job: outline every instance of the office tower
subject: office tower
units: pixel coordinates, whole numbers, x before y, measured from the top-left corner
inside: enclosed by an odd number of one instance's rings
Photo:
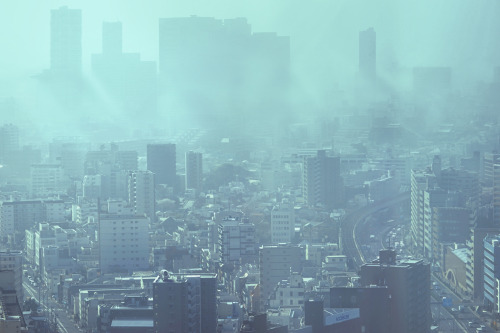
[[[54,139],[49,145],[49,159],[51,164],[56,164],[60,163],[66,177],[80,181],[81,181],[84,175],[85,157],[90,148],[90,143],[81,141],[77,138],[59,139]]]
[[[155,198],[154,175],[151,171],[130,171],[128,177],[128,183],[129,203],[134,209],[136,215],[141,215],[145,214],[153,223],[156,219],[155,208]]]
[[[31,164],[31,173],[30,194],[32,198],[38,198],[52,197],[63,194],[66,194],[69,187],[69,179],[65,176],[60,164]]]
[[[303,258],[302,250],[299,246],[281,244],[280,245],[266,246],[261,246],[259,250],[260,286],[260,307],[259,311],[264,311],[267,307],[269,297],[279,282],[289,278],[292,272],[301,273],[302,258]]]
[[[152,61],[142,61],[139,53],[133,53],[123,52],[122,47],[122,26],[121,22],[104,22],[102,26],[102,54],[92,54],[91,63],[92,71],[100,82],[103,89],[107,94],[107,102],[117,109],[122,110],[123,116],[133,118],[135,122],[146,119],[151,116],[155,115],[157,106],[156,67],[156,63]]]
[[[175,188],[177,187],[176,169],[176,144],[147,144],[147,170],[148,170],[155,174],[155,185],[161,184],[165,184]]]
[[[102,54],[111,54],[118,55],[122,53],[122,22],[103,22],[102,27]]]
[[[493,170],[493,222],[496,226],[500,226],[500,163],[495,163],[492,168]]]
[[[50,60],[51,64],[50,68],[53,75],[71,77],[80,76],[82,69],[82,15],[81,10],[75,9],[70,9],[67,7],[62,7],[51,11],[51,15],[50,30],[51,34],[50,49]]]
[[[85,175],[83,179],[82,187],[83,189],[83,198],[91,200],[95,200],[99,198],[103,198],[102,195],[102,176],[100,175]]]
[[[65,220],[65,209],[63,200],[24,200],[20,201],[6,201],[0,202],[0,238],[5,241],[6,237],[11,236],[17,233],[20,237],[24,236],[25,230],[29,229],[34,226],[36,222],[60,222]]]
[[[5,163],[8,154],[14,151],[19,150],[19,131],[18,127],[12,124],[5,124],[0,127],[0,162]]]
[[[432,233],[431,233],[433,252],[433,259],[438,262],[443,262],[444,258],[442,258],[443,253],[440,249],[442,244],[452,244],[450,243],[464,244],[470,237],[470,229],[474,226],[475,216],[474,211],[469,208],[461,207],[436,207],[432,209]]]
[[[185,184],[186,189],[193,189],[197,191],[201,191],[203,183],[203,172],[202,153],[190,151],[185,153],[185,169],[186,173]]]
[[[286,203],[281,203],[273,207],[271,214],[271,240],[272,244],[285,243],[291,243],[294,237],[295,233],[295,217],[294,208],[292,204]]]
[[[171,274],[164,269],[153,283],[153,307],[154,329],[155,333],[173,332],[184,333],[215,333],[217,325],[217,280],[215,274]]]
[[[500,297],[497,290],[500,286],[499,280],[500,278],[500,235],[487,235],[484,239],[484,275],[483,279],[484,283],[484,298],[487,308],[491,311],[495,313],[499,312]]]
[[[389,321],[386,333],[406,333],[429,332],[432,320],[430,306],[431,299],[430,298],[430,264],[422,260],[407,259],[396,262],[396,252],[393,250],[381,250],[379,259],[367,264],[361,265],[360,284],[364,287],[375,286],[387,288],[388,294],[384,301],[375,303],[381,308],[385,308],[386,314]],[[363,313],[361,311],[361,318],[364,322]]]
[[[8,250],[6,251],[0,251],[0,271],[7,270],[14,272],[14,280],[15,288],[19,302],[23,303],[22,302],[24,299],[24,295],[22,282],[23,274],[23,259],[24,257],[22,251],[12,251]]]
[[[373,28],[369,28],[369,29],[359,32],[359,71],[362,77],[367,80],[374,80],[376,77],[376,33]]]
[[[176,97],[174,103],[182,105],[191,122],[202,118],[204,122],[211,121],[217,126],[222,122],[234,121],[234,127],[261,118],[256,116],[257,111],[268,120],[273,114],[261,112],[267,108],[262,105],[275,109],[281,107],[290,81],[290,37],[279,36],[275,33],[252,33],[251,26],[245,18],[227,19],[222,20],[210,17],[190,17],[164,18],[159,19],[159,79],[162,91]],[[233,111],[238,108],[238,117],[227,117],[227,112]]]
[[[466,268],[466,279],[467,289],[475,302],[484,302],[484,290],[485,256],[485,238],[489,235],[496,235],[500,234],[500,227],[488,227],[476,226],[472,231],[471,239],[467,242],[469,253]]]
[[[484,152],[483,162],[484,168],[482,177],[482,181],[483,187],[485,187],[489,188],[493,187],[494,179],[494,165],[496,164],[500,164],[500,153],[494,152],[486,152],[485,154]]]
[[[221,261],[226,264],[231,264],[238,265],[248,263],[253,263],[256,261],[257,251],[255,237],[255,226],[246,219],[241,220],[238,218],[229,218],[222,221],[218,226],[219,250]]]
[[[340,208],[343,204],[343,195],[344,189],[343,180],[340,175],[340,158],[328,156],[325,150],[318,150],[316,157],[306,157],[304,161],[303,182],[303,194],[307,204],[313,206],[320,205],[330,209]]]
[[[149,218],[143,215],[136,215],[133,208],[124,205],[120,202],[108,202],[108,212],[100,214],[99,219],[98,233],[99,237],[99,257],[101,273],[120,272],[131,272],[149,269]]]

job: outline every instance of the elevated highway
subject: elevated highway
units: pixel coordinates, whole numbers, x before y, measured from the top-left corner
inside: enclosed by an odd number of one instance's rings
[[[360,245],[357,240],[360,232],[363,232],[362,227],[362,223],[366,218],[383,209],[395,206],[410,200],[410,191],[401,193],[396,196],[358,209],[347,214],[341,223],[340,242],[343,253],[350,259],[355,270],[358,271],[361,266],[365,261]]]

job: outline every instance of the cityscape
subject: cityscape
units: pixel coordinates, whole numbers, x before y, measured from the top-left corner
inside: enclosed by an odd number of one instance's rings
[[[492,0],[470,3],[464,0],[399,4],[386,0],[376,4],[345,0],[279,3],[215,0],[211,5],[189,0],[183,5],[153,0],[148,5],[135,1],[104,4],[91,0],[61,4],[57,0],[38,5],[22,0],[1,13],[4,30],[14,32],[0,39],[5,47],[0,70],[0,333],[371,333],[500,332],[500,49],[498,40],[500,3]]]

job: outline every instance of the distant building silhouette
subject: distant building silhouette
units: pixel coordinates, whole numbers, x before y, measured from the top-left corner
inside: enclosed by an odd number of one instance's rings
[[[257,118],[257,112],[265,111],[265,106],[271,107],[276,111],[282,104],[289,81],[290,49],[289,37],[278,36],[274,33],[252,33],[251,26],[245,18],[228,19],[222,20],[209,17],[193,17],[161,18],[159,22],[159,78],[162,92],[192,115],[196,116],[195,120],[217,124],[234,120],[233,127]],[[228,111],[232,113],[232,118],[225,117]],[[235,117],[236,111],[239,117]],[[271,116],[267,112],[266,117]]]
[[[369,28],[369,29],[359,32],[359,71],[362,77],[367,80],[371,80],[371,81],[376,79],[376,33],[373,28]]]
[[[155,185],[161,184],[165,184],[175,188],[177,187],[176,166],[176,144],[147,144],[147,169],[155,174]]]
[[[134,122],[140,119],[146,120],[151,116],[156,114],[157,100],[156,75],[156,63],[152,61],[142,61],[139,53],[124,53],[122,50],[122,26],[121,22],[104,22],[102,26],[102,54],[93,54],[91,62],[92,70],[102,85],[106,94],[105,98],[107,102],[113,104],[108,107],[114,107],[124,111],[126,116],[134,117]]]
[[[340,174],[340,157],[335,157],[327,156],[326,150],[319,150],[316,157],[306,157],[304,162],[303,181],[303,191],[304,197],[308,204],[312,206],[318,205],[322,205],[330,209],[342,207],[343,201],[343,193],[344,191],[343,180]]]
[[[185,153],[185,170],[186,174],[185,181],[185,189],[193,189],[197,191],[201,191],[203,183],[203,157],[202,153],[190,151]]]
[[[55,76],[76,77],[80,76],[82,71],[82,14],[80,9],[70,9],[67,7],[62,7],[51,11],[50,32],[51,39],[50,42],[50,68],[51,74]]]

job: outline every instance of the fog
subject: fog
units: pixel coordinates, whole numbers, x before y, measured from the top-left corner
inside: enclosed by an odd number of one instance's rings
[[[103,21],[121,21],[123,29],[123,51],[140,53],[141,60],[158,62],[158,18],[199,16],[219,19],[246,18],[254,33],[271,32],[290,38],[290,88],[282,111],[297,121],[306,121],[325,108],[329,116],[335,116],[337,111],[325,101],[332,96],[332,91],[339,92],[343,101],[354,107],[366,107],[358,102],[371,93],[365,89],[361,96],[355,92],[358,86],[358,33],[370,27],[375,29],[377,38],[376,59],[378,81],[386,88],[376,92],[376,99],[383,100],[395,92],[406,92],[412,89],[411,68],[421,66],[443,66],[452,68],[452,86],[454,91],[470,92],[481,82],[491,82],[500,54],[497,39],[500,23],[496,18],[499,8],[498,1],[442,1],[438,3],[430,1],[379,1],[375,3],[363,1],[290,1],[282,2],[252,1],[149,1],[145,4],[140,1],[48,1],[38,2],[22,0],[2,4],[0,16],[3,33],[0,38],[3,51],[0,64],[0,103],[5,122],[33,122],[39,124],[59,124],[66,128],[80,129],[75,122],[83,117],[106,122],[110,121],[128,126],[136,121],[127,116],[119,121],[121,109],[110,98],[92,74],[90,57],[101,52],[101,29]],[[82,9],[82,69],[86,84],[100,102],[94,105],[83,96],[84,106],[71,113],[59,102],[52,92],[35,78],[50,67],[50,10],[66,5],[73,9]],[[146,123],[151,124],[168,123],[177,127],[190,127],[190,120],[196,127],[204,126],[205,120],[185,116],[183,103],[179,103],[176,96],[166,101],[160,92],[158,109]],[[205,112],[204,117],[211,118],[210,112]],[[332,98],[338,103],[339,97]]]

